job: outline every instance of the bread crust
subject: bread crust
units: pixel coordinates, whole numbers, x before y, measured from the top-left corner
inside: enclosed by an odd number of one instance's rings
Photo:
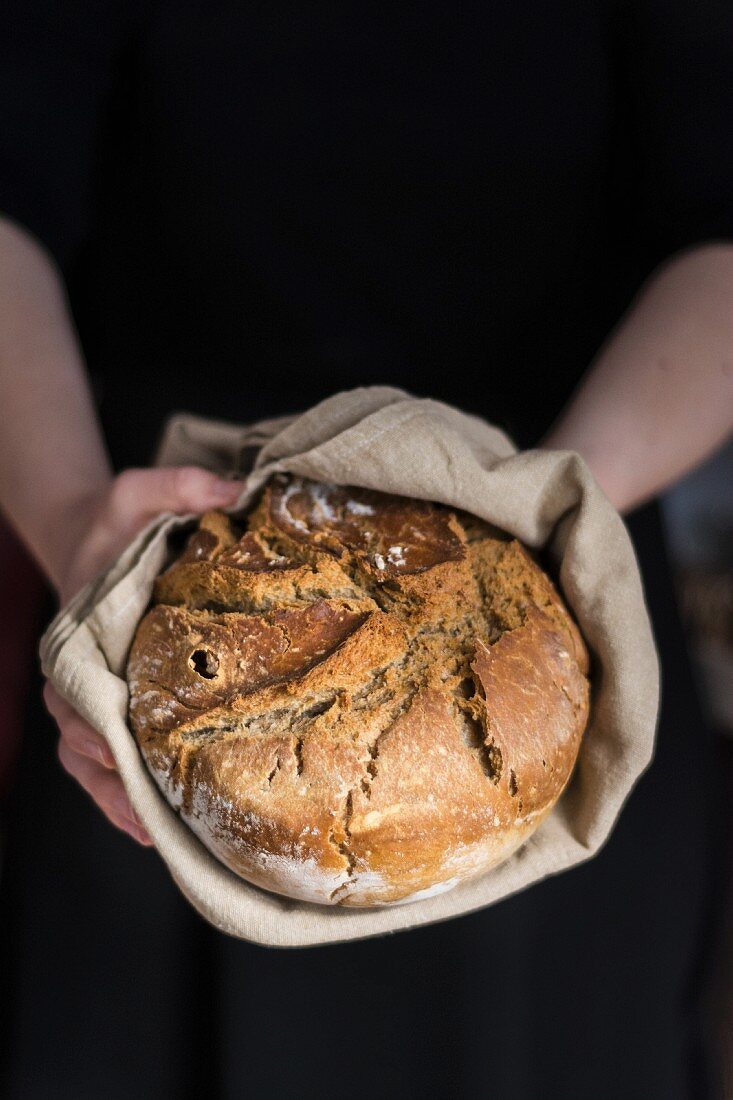
[[[439,892],[490,869],[513,852],[550,812],[570,778],[589,713],[588,654],[582,638],[555,586],[527,551],[479,520],[432,503],[276,475],[240,527],[222,513],[206,513],[181,555],[156,581],[152,606],[139,625],[128,659],[131,725],[150,770],[168,800],[212,852],[234,872],[261,887],[310,902],[354,906],[396,904]]]

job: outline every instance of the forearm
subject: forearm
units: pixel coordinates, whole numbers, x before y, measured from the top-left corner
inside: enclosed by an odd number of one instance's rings
[[[99,492],[112,475],[89,389],[85,370],[59,275],[43,249],[19,228],[0,218],[0,506],[54,584],[58,583],[73,550],[75,514],[80,514],[82,502]]]
[[[733,426],[733,246],[711,245],[677,256],[653,275],[599,354],[564,413],[542,443],[546,447],[576,450],[586,459],[603,489],[621,511],[652,497],[708,456],[725,440]]]

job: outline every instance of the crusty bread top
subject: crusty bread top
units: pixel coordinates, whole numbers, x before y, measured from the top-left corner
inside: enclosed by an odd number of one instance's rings
[[[232,868],[258,884],[313,899],[357,905],[396,900],[489,866],[530,831],[558,798],[572,770],[588,712],[588,657],[582,638],[551,581],[519,543],[502,537],[481,521],[431,503],[278,475],[269,482],[243,528],[221,513],[206,514],[175,563],[155,582],[154,605],[140,624],[128,662],[131,723],[151,769],[166,793],[203,839]]]

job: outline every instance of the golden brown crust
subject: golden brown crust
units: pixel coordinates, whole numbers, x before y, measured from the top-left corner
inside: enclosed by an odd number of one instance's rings
[[[208,847],[230,868],[257,885],[306,900],[343,905],[390,904],[440,891],[495,865],[510,854],[549,813],[572,773],[588,713],[587,650],[554,585],[520,544],[503,538],[482,521],[431,503],[279,476],[269,482],[244,531],[220,512],[205,515],[179,558],[156,582],[153,605],[138,628],[128,662],[131,723],[149,766],[165,794]]]

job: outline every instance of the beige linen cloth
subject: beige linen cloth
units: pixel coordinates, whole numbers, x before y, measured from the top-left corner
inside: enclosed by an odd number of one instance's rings
[[[265,945],[302,946],[373,936],[441,920],[479,909],[594,855],[608,837],[625,800],[652,756],[658,701],[658,663],[636,562],[625,526],[578,456],[569,452],[518,452],[505,435],[490,424],[446,405],[385,387],[370,387],[337,394],[303,414],[243,427],[180,414],[168,423],[157,460],[160,465],[200,464],[215,471],[247,476],[236,509],[245,507],[273,471],[288,471],[314,479],[436,500],[473,512],[536,548],[547,547],[564,593],[592,650],[592,710],[573,779],[554,811],[522,848],[500,867],[445,894],[412,903],[375,909],[330,908],[284,898],[249,885],[219,863],[170,808],[148,773],[127,723],[126,657],[135,629],[150,599],[154,577],[168,561],[167,535],[187,519],[163,515],[142,533],[111,568],[87,586],[57,616],[41,640],[42,669],[64,697],[104,736],[112,751],[133,806],[181,890],[202,915],[222,931]]]

